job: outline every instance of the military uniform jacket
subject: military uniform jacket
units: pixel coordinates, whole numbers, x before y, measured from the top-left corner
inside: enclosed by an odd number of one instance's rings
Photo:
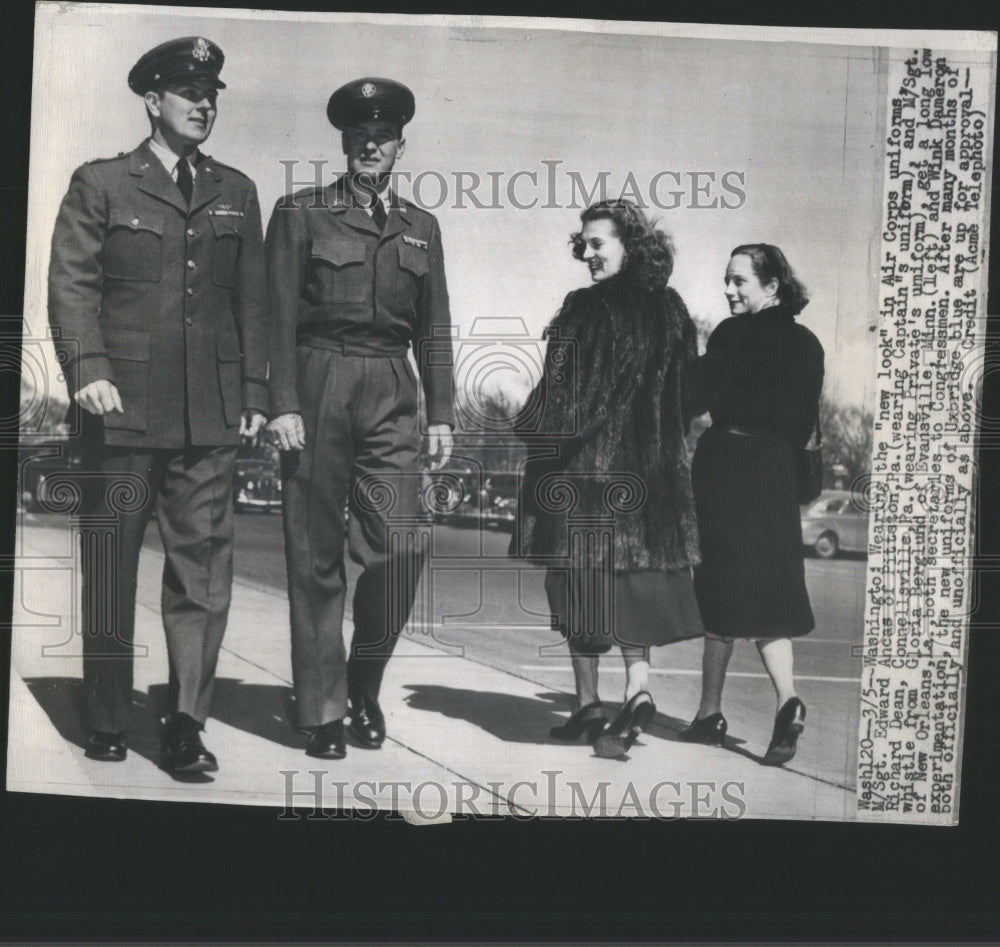
[[[356,205],[343,177],[326,188],[310,188],[279,200],[269,223],[266,241],[269,293],[270,410],[272,415],[300,411],[296,382],[296,344],[328,346],[350,355],[401,355],[412,343],[426,399],[428,423],[454,423],[450,316],[440,230],[435,217],[396,196],[382,233],[364,209]]]
[[[149,449],[236,444],[243,409],[267,410],[266,295],[261,219],[255,186],[248,177],[203,155],[198,164],[190,210],[169,174],[145,142],[130,154],[86,164],[75,171],[55,225],[49,273],[49,312],[71,395],[95,380],[108,379],[118,387],[124,411],[103,415],[105,444]]]

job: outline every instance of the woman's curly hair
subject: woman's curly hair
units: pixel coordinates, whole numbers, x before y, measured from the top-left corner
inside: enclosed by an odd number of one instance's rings
[[[666,233],[656,229],[634,202],[623,199],[598,202],[584,209],[580,216],[583,226],[594,220],[605,219],[611,221],[626,250],[621,272],[628,274],[641,286],[650,291],[661,289],[666,286],[672,273],[674,252],[672,241]],[[581,231],[571,234],[570,240],[573,256],[582,261],[586,246]]]

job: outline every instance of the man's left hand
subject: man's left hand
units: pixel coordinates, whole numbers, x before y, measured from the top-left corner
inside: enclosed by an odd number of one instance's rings
[[[438,470],[446,465],[451,456],[453,447],[453,435],[451,425],[442,423],[428,425],[428,451],[431,462],[431,470]]]
[[[254,410],[248,410],[243,412],[240,425],[240,436],[251,438],[255,438],[267,420],[266,416],[261,412]]]

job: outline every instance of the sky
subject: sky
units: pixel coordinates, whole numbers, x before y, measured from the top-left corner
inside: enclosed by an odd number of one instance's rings
[[[324,116],[328,95],[346,81],[366,75],[394,77],[414,90],[417,114],[405,130],[407,149],[396,169],[412,176],[399,190],[435,212],[441,223],[461,382],[470,363],[509,393],[528,386],[539,337],[567,292],[590,281],[585,267],[570,256],[567,237],[579,226],[580,184],[589,191],[604,173],[610,198],[634,181],[641,198],[651,204],[650,189],[666,208],[650,207],[677,247],[673,283],[695,315],[713,325],[728,315],[722,277],[732,247],[749,241],[779,244],[813,295],[801,321],[817,334],[827,353],[827,393],[844,403],[865,404],[872,394],[880,214],[885,51],[873,47],[743,39],[711,39],[558,29],[482,27],[473,20],[439,20],[432,25],[274,19],[276,13],[236,19],[229,10],[198,15],[166,9],[80,5],[58,12],[42,6],[36,35],[25,318],[26,338],[45,338],[45,279],[52,225],[73,169],[85,161],[131,150],[149,133],[143,103],[126,86],[127,72],[144,51],[170,38],[202,34],[222,47],[226,57],[216,125],[205,151],[256,180],[265,216],[286,190],[312,181],[318,161],[326,184],[345,167],[338,134]],[[478,179],[477,203],[458,189]]]

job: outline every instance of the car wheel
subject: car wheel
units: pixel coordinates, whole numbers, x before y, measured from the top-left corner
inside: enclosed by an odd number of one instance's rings
[[[813,547],[816,554],[819,558],[826,559],[834,558],[839,553],[839,541],[837,536],[834,532],[827,531],[820,535],[817,539]]]

